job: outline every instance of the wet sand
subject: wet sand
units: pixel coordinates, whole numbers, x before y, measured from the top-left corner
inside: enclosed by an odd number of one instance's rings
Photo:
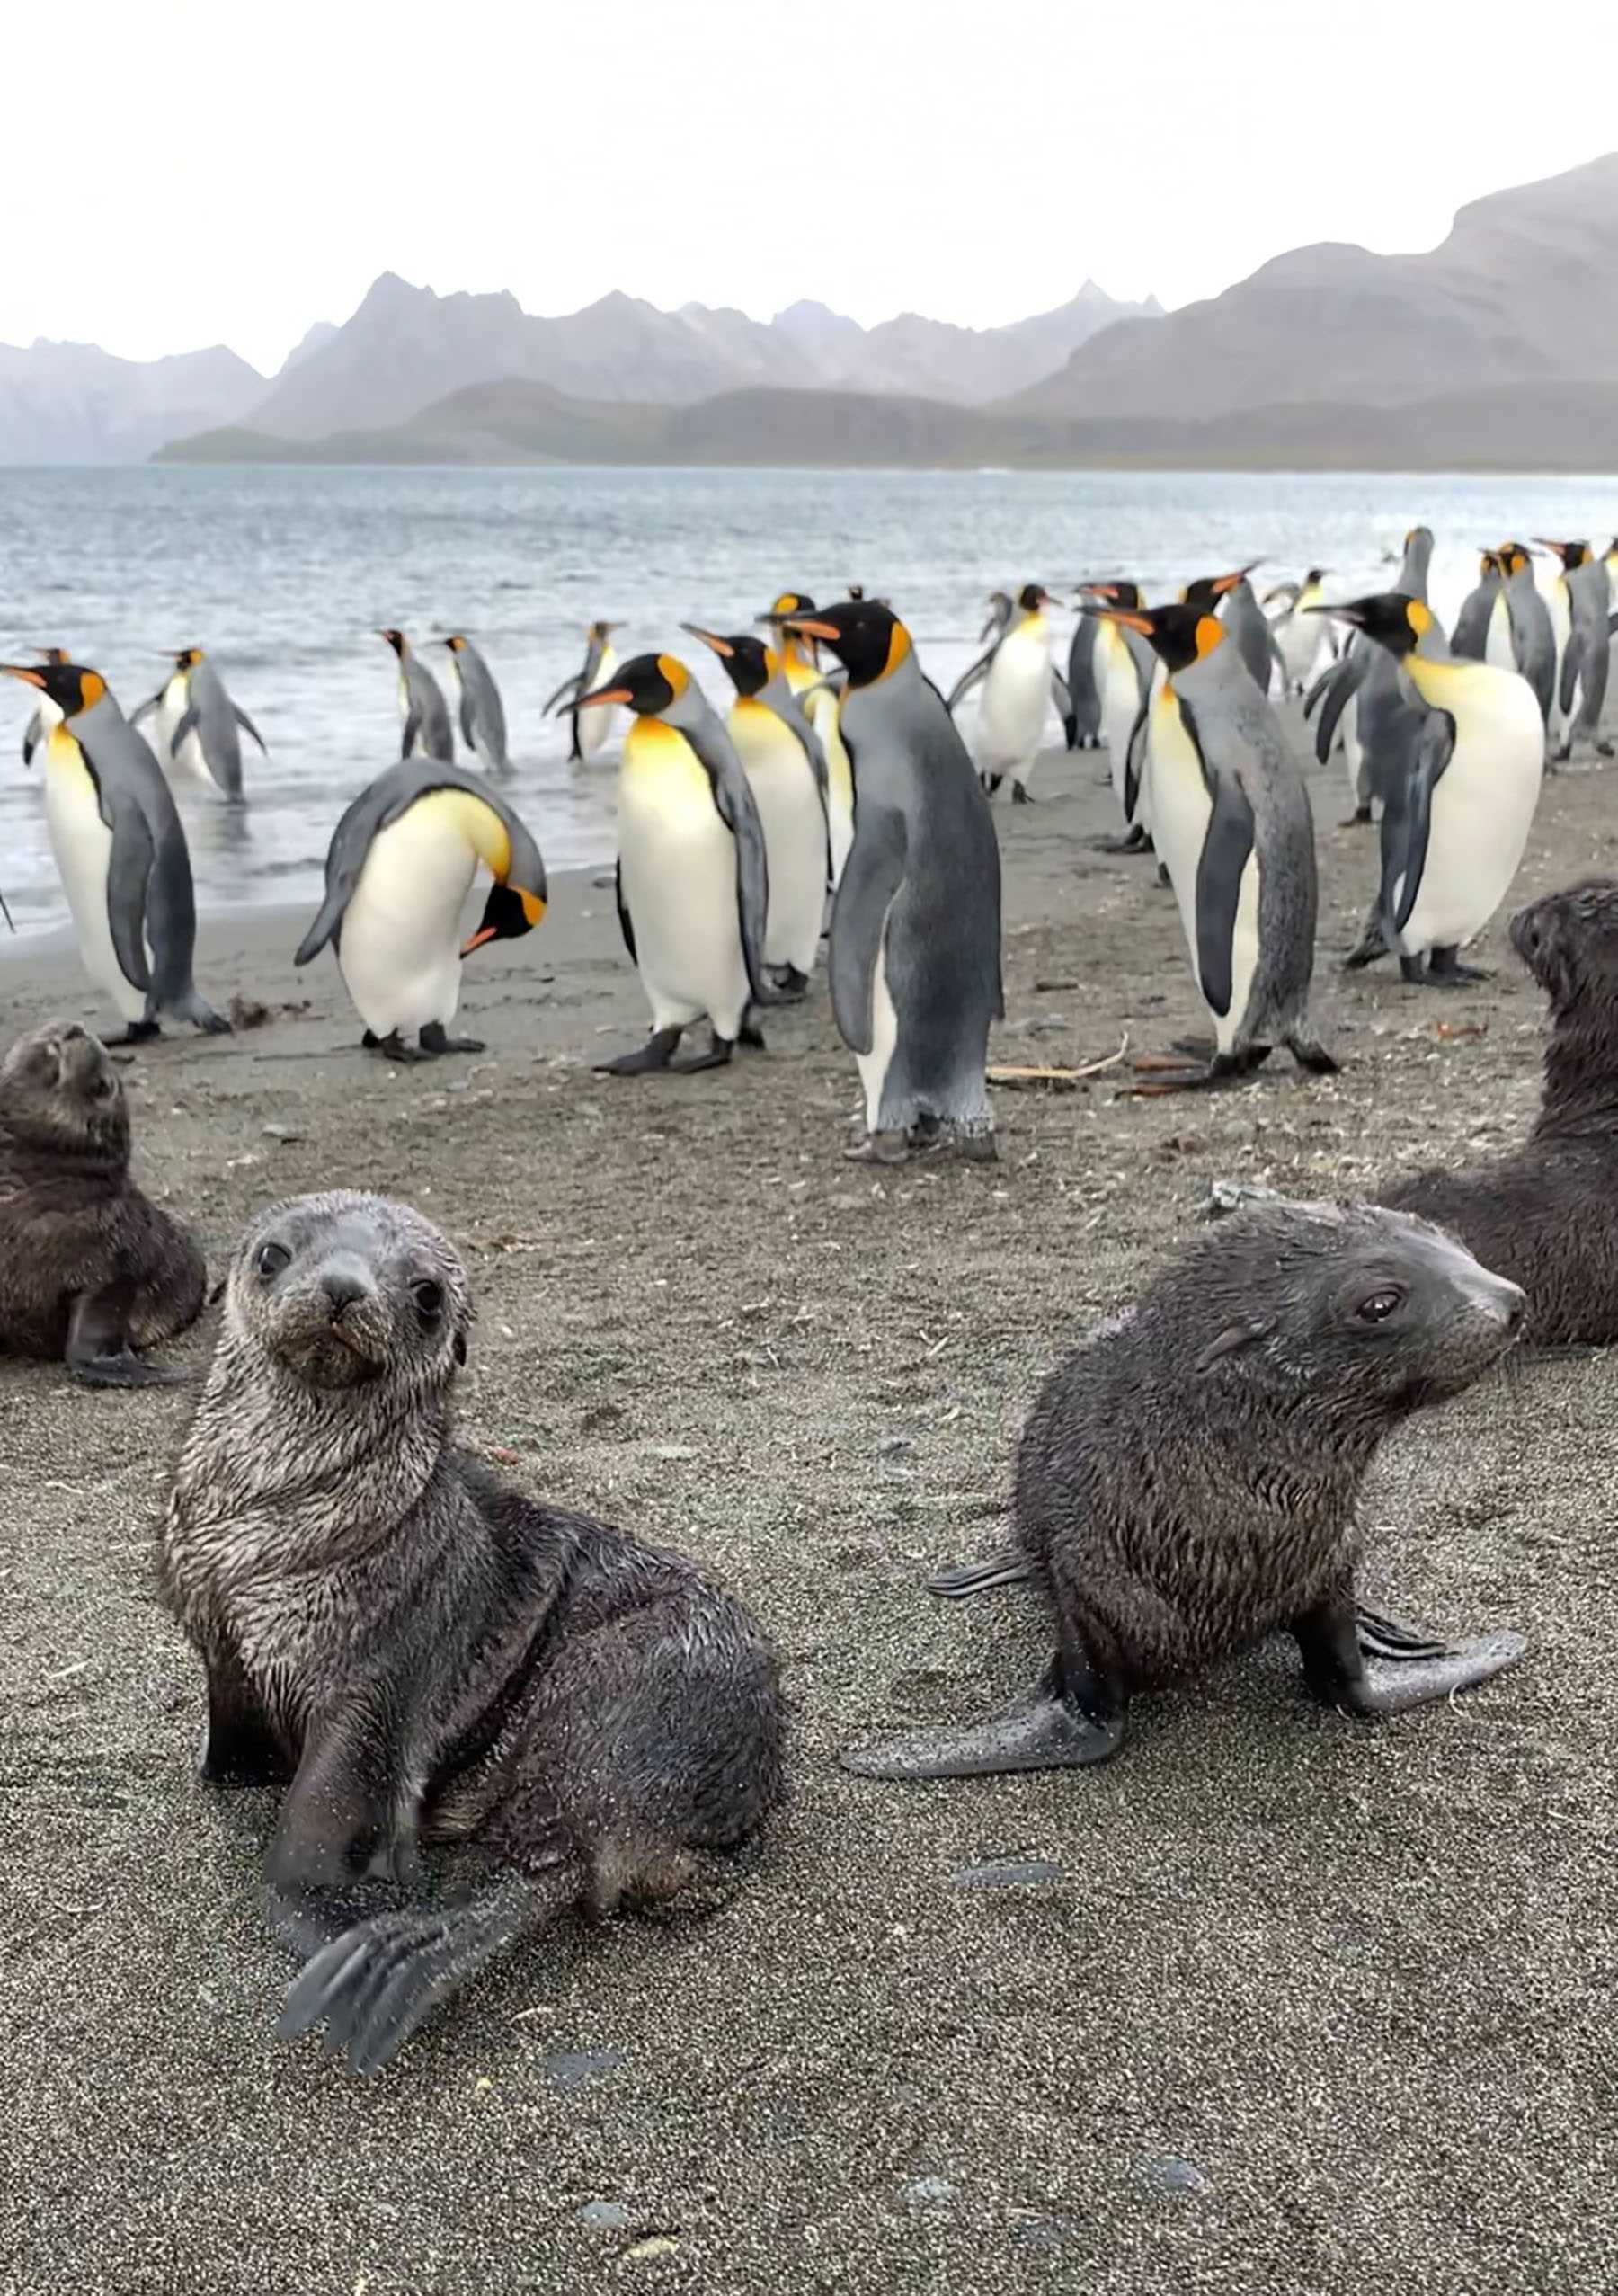
[[[1454,1705],[1373,1726],[1313,1710],[1278,1647],[1137,1709],[1125,1756],[1100,1774],[897,1789],[841,1775],[839,1745],[877,1731],[981,1712],[1026,1686],[1044,1657],[1035,1606],[1015,1594],[953,1609],[920,1591],[923,1572],[999,1536],[1014,1437],[1040,1375],[1092,1318],[1134,1292],[1222,1176],[1339,1194],[1421,1161],[1480,1153],[1516,1135],[1536,1102],[1540,1003],[1495,926],[1478,956],[1499,979],[1451,996],[1404,990],[1390,968],[1338,979],[1374,870],[1373,835],[1340,829],[1338,774],[1312,777],[1324,875],[1319,1013],[1345,1072],[1305,1082],[1282,1055],[1240,1091],[1152,1101],[1000,1092],[1000,1163],[877,1173],[840,1161],[856,1081],[823,1000],[770,1020],[770,1051],[716,1075],[622,1082],[588,1071],[645,1025],[607,888],[565,878],[539,934],[471,961],[464,1011],[489,1054],[405,1072],[365,1058],[333,966],[290,969],[305,917],[255,911],[204,924],[200,983],[273,1007],[258,1029],[144,1047],[128,1067],[142,1180],[194,1220],[216,1269],[247,1216],[271,1198],[340,1183],[399,1193],[440,1221],[470,1256],[481,1311],[462,1401],[464,1430],[526,1487],[688,1547],[749,1597],[780,1641],[795,1713],[795,1796],[759,1873],[724,1911],[692,1926],[573,1927],[514,1955],[370,2087],[271,2030],[289,1966],[262,1932],[256,1894],[271,1797],[206,1792],[192,1776],[200,1680],[151,1591],[150,1531],[191,1393],[96,1397],[46,1368],[4,1367],[0,1552],[0,2065],[9,2161],[0,2208],[0,2291],[572,2292],[599,2285],[704,2292],[1083,2290],[1098,2296],[1371,2296],[1600,2286],[1612,2277],[1614,1640],[1614,1366],[1602,1357],[1534,1364],[1409,1428],[1385,1454],[1366,1505],[1375,1606],[1448,1631],[1517,1624],[1533,1640],[1520,1669]],[[1112,811],[1092,757],[1046,761],[1034,809],[997,812],[1007,862],[1007,1062],[1067,1063],[1165,1045],[1198,1020],[1173,904],[1147,864],[1089,850]],[[1605,773],[1549,782],[1516,895],[1618,867],[1618,779]],[[111,1027],[70,950],[34,945],[0,966],[5,1033],[59,1010]],[[201,1374],[210,1322],[173,1355]]]

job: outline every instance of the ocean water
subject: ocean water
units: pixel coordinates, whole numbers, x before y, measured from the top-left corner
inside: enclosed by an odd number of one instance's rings
[[[566,723],[541,716],[544,699],[581,663],[590,618],[621,620],[620,651],[679,650],[723,709],[730,692],[717,661],[678,629],[681,619],[736,629],[788,586],[828,601],[858,580],[904,615],[929,672],[945,687],[974,655],[985,592],[1037,578],[1062,597],[1080,577],[1119,572],[1167,596],[1189,576],[1262,557],[1259,588],[1319,564],[1334,570],[1329,590],[1348,597],[1390,580],[1382,557],[1418,520],[1436,531],[1433,602],[1447,621],[1475,578],[1478,548],[1515,535],[1589,535],[1602,546],[1618,527],[1618,478],[1103,473],[161,468],[8,470],[1,476],[9,540],[0,622],[4,659],[58,644],[106,676],[127,712],[158,688],[173,649],[203,645],[270,745],[268,760],[244,741],[244,815],[187,780],[178,785],[202,909],[318,901],[329,834],[347,801],[399,753],[396,667],[378,627],[404,627],[455,701],[448,654],[427,641],[460,628],[478,643],[502,689],[517,773],[507,788],[553,868],[598,862],[613,852],[614,751],[592,769],[568,764]],[[20,764],[29,689],[0,680],[0,888],[21,930],[66,920],[44,824],[40,770]]]

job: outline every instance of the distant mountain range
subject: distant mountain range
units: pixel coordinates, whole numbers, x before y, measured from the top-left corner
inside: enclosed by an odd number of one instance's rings
[[[0,344],[0,462],[13,464],[51,462],[93,463],[143,461],[163,444],[194,430],[243,418],[263,397],[264,379],[246,362],[223,345],[143,363],[125,360],[91,345],[39,341],[27,350]]]

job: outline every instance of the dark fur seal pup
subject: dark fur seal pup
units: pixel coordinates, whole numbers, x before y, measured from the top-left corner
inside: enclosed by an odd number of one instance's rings
[[[1382,1201],[1435,1220],[1455,1233],[1490,1268],[1519,1283],[1528,1295],[1525,1336],[1535,1346],[1605,1345],[1618,1341],[1618,882],[1598,878],[1546,896],[1518,912],[1509,928],[1513,947],[1548,997],[1551,1027],[1541,1113],[1526,1143],[1513,1154],[1471,1171],[1426,1170],[1380,1192]]]
[[[0,1351],[65,1361],[77,1379],[94,1387],[130,1387],[172,1384],[183,1375],[139,1361],[133,1351],[164,1343],[188,1327],[201,1309],[206,1280],[203,1259],[179,1224],[146,1197],[129,1180],[129,1122],[122,1084],[102,1045],[76,1023],[47,1023],[17,1041],[0,1066]]]
[[[1522,1653],[1522,1638],[1504,1633],[1454,1649],[1356,1609],[1356,1498],[1384,1434],[1415,1410],[1464,1390],[1503,1357],[1521,1320],[1524,1295],[1426,1222],[1376,1207],[1276,1203],[1237,1217],[1174,1262],[1130,1312],[1107,1324],[1049,1377],[1022,1436],[1013,1514],[1020,1549],[1054,1616],[1058,1651],[1035,1694],[1000,1718],[845,1756],[859,1775],[905,1779],[1088,1766],[1119,1749],[1130,1695],[1286,1630],[1298,1641],[1310,1688],[1327,1702],[1359,1713],[1391,1713],[1488,1679]]]
[[[783,1722],[773,1654],[749,1613],[680,1557],[517,1495],[450,1442],[450,1390],[472,1317],[466,1268],[445,1237],[407,1207],[341,1192],[281,1206],[253,1225],[232,1262],[218,1350],[179,1466],[159,1544],[160,1580],[168,1603],[204,1662],[209,1706],[201,1772],[221,1784],[290,1780],[267,1856],[267,1904],[273,1930],[307,1964],[291,1989],[278,2029],[289,2037],[326,2024],[326,2047],[368,2074],[387,2062],[431,2009],[512,1941],[580,1900],[599,1912],[673,1899],[697,1871],[697,1851],[739,1848],[781,1795]],[[417,1882],[419,1844],[476,1841],[494,1868],[477,1889],[435,1900]]]

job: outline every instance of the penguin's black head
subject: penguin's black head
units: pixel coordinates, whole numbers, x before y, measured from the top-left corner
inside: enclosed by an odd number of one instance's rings
[[[1171,676],[1214,653],[1226,637],[1222,625],[1204,607],[1191,601],[1181,601],[1150,609],[1106,610],[1105,617],[1135,629],[1147,637]]]
[[[396,628],[383,628],[378,633],[390,645],[397,656],[403,659],[406,642],[403,632]]]
[[[458,633],[448,636],[440,641],[450,652],[458,654],[464,648],[467,643],[465,636]]]
[[[1320,567],[1311,567],[1305,574],[1302,586],[1306,589],[1313,587],[1326,578],[1331,570]]]
[[[1211,613],[1218,601],[1245,580],[1259,561],[1216,576],[1198,577],[1187,584],[1182,602],[1205,615]]]
[[[0,671],[41,691],[68,719],[90,708],[107,693],[106,682],[96,671],[54,660],[37,667],[0,663]]]
[[[738,694],[746,697],[756,695],[769,681],[772,668],[769,650],[762,640],[750,632],[722,636],[695,625],[682,623],[680,627],[707,645],[720,658]]]
[[[591,641],[603,644],[622,624],[606,620],[596,620],[590,625],[588,635]]]
[[[1572,571],[1587,563],[1590,556],[1589,545],[1586,540],[1555,541],[1541,537],[1534,537],[1534,541],[1560,558],[1565,571]]]
[[[814,600],[806,594],[794,592],[786,592],[778,595],[769,610],[755,618],[760,622],[782,621],[788,614],[811,613],[816,611]]]
[[[1510,578],[1531,565],[1530,552],[1520,541],[1508,541],[1499,547],[1495,555],[1502,574]]]
[[[872,684],[893,671],[912,653],[911,641],[904,625],[880,601],[847,601],[826,609],[783,615],[782,627],[800,636],[824,642],[848,671],[850,688],[857,689]]]
[[[49,664],[64,665],[69,663],[70,657],[67,650],[60,647],[33,648],[41,663]]]
[[[1133,581],[1114,580],[1080,583],[1079,588],[1083,596],[1098,599],[1106,607],[1116,607],[1133,613],[1142,608],[1142,601],[1139,585]]]
[[[1432,627],[1433,616],[1424,602],[1407,593],[1394,591],[1339,604],[1304,609],[1306,612],[1321,614],[1350,624],[1400,659],[1414,652],[1423,634]]]
[[[1018,605],[1024,612],[1031,614],[1040,612],[1045,606],[1053,606],[1056,602],[1040,583],[1029,583],[1024,585],[1018,594]]]
[[[203,659],[203,648],[191,646],[173,650],[171,656],[178,667],[184,669],[192,668]]]
[[[547,905],[543,898],[517,889],[507,882],[492,885],[478,929],[463,946],[463,957],[492,940],[523,937],[543,919]]]
[[[850,582],[848,587],[848,596],[851,601],[859,602],[865,599],[866,593],[864,584]]]
[[[618,666],[610,683],[582,697],[574,707],[579,709],[622,704],[639,716],[656,716],[665,712],[689,686],[689,673],[675,656],[645,653]]]

